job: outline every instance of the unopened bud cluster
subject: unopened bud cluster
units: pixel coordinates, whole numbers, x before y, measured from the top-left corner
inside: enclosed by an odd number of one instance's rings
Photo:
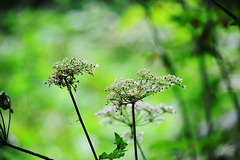
[[[148,96],[152,95],[156,93],[165,91],[167,89],[172,86],[176,85],[180,86],[185,89],[186,89],[186,85],[181,85],[182,79],[178,78],[173,75],[164,76],[162,77],[158,77],[150,73],[150,70],[142,69],[137,72],[138,80],[136,81],[132,79],[126,79],[124,78],[116,79],[114,83],[113,83],[109,86],[106,87],[105,91],[109,91],[110,92],[107,97],[107,105],[110,101],[111,102],[115,105],[120,106],[124,104],[127,104],[134,103]]]
[[[9,109],[12,110],[11,107],[11,100],[9,96],[3,91],[1,92],[0,93],[0,108],[1,108],[5,110]]]
[[[77,61],[76,58],[72,58],[70,59],[66,57],[63,61],[60,61],[54,64],[53,67],[54,72],[50,75],[48,81],[44,83],[47,84],[49,84],[49,88],[53,83],[61,88],[62,88],[66,86],[65,80],[63,79],[66,79],[70,86],[76,91],[77,85],[75,84],[79,82],[80,81],[76,80],[75,76],[81,74],[79,75],[83,75],[85,73],[89,74],[93,76],[94,76],[92,69],[98,67],[98,64],[89,63],[87,60],[82,59]]]

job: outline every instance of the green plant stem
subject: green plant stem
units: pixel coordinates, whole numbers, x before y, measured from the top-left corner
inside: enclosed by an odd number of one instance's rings
[[[68,83],[66,78],[64,79],[67,86],[67,88],[71,97],[73,103],[78,117],[79,118],[79,122],[80,122],[85,134],[91,149],[94,156],[95,160],[98,160],[97,155],[95,151],[89,135],[85,126],[83,120],[81,116],[78,108],[74,97],[72,93],[70,85]]]
[[[3,129],[1,123],[0,125],[0,130],[1,134],[0,135],[0,139],[4,140],[5,139],[7,138],[5,137]]]
[[[132,125],[133,129],[133,133],[134,147],[135,160],[138,160],[137,149],[137,144],[136,131],[135,116],[135,102],[132,102],[132,119],[133,127]]]
[[[3,124],[1,125],[0,123],[1,127],[1,128],[4,140],[5,139],[7,139],[6,131],[4,118],[3,117],[1,110],[0,109],[0,113],[1,119]]]
[[[211,110],[212,102],[212,94],[210,92],[210,87],[208,83],[209,81],[208,75],[207,75],[205,59],[204,55],[200,57],[199,61],[200,69],[201,72],[204,92],[204,96],[205,110],[205,116],[207,124],[207,136],[209,136],[212,132],[212,114]]]
[[[206,64],[204,55],[202,55],[199,60],[199,64],[202,77],[202,80],[204,92],[204,97],[205,115],[207,126],[207,137],[209,138],[213,131],[212,113],[212,95],[210,91],[209,80],[206,69]],[[208,160],[210,160],[214,159],[214,154],[213,150],[214,150],[212,146],[208,146],[207,150],[208,154]]]
[[[138,140],[137,141],[137,145],[139,149],[143,159],[146,160],[145,154],[144,153],[142,149]],[[133,135],[133,129],[132,125],[129,125],[129,126],[131,130],[131,134]]]
[[[10,106],[9,111],[9,119],[7,120],[9,120],[8,124],[7,133],[6,132],[8,138],[10,128],[11,120],[11,110],[12,110]]]
[[[17,150],[31,155],[44,159],[48,160],[52,160],[54,159],[45,156],[37,153],[35,152],[30,151],[26,149],[13,145],[9,143],[5,143],[4,145]]]
[[[144,160],[146,160],[145,154],[144,153],[140,145],[139,141],[137,141],[137,145],[139,149]]]

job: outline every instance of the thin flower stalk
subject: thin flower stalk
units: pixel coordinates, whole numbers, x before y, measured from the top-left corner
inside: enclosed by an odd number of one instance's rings
[[[73,103],[78,117],[78,119],[83,129],[89,144],[95,159],[96,160],[98,160],[97,155],[95,151],[94,147],[92,143],[89,135],[85,126],[82,118],[78,108],[74,97],[72,93],[71,88],[68,83],[66,79],[65,78],[65,82],[67,86],[67,88],[71,97]]]
[[[137,142],[137,146],[139,149],[142,156],[143,160],[147,160],[146,159],[145,155],[141,147],[138,139],[135,141]],[[131,133],[133,136],[133,128],[134,127],[130,126]],[[140,134],[141,134],[141,133],[140,132]],[[131,135],[131,137],[132,137],[132,136]]]
[[[96,64],[90,63],[86,60],[82,59],[77,61],[77,59],[76,58],[72,58],[70,59],[66,57],[63,61],[60,61],[54,64],[53,67],[54,72],[50,75],[48,81],[44,83],[49,85],[49,88],[52,84],[56,85],[61,88],[67,87],[67,89],[69,93],[75,108],[75,110],[79,119],[81,125],[83,129],[91,149],[95,160],[98,160],[94,147],[91,141],[90,137],[84,124],[83,120],[81,116],[71,89],[72,87],[76,93],[77,85],[78,82],[79,84],[79,80],[76,80],[76,76],[79,75],[84,75],[84,73],[94,76],[93,72],[93,68],[96,68],[100,65]]]
[[[136,130],[135,115],[135,107],[134,109],[135,102],[133,102],[132,105],[132,120],[133,124],[132,122],[133,132],[134,146],[134,148],[135,160],[138,160],[137,147],[137,143]]]

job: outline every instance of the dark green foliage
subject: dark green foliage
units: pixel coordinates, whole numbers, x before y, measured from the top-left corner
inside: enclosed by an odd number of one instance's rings
[[[231,25],[238,25],[240,28],[240,19],[236,19],[238,20],[234,20],[234,21],[229,24]]]
[[[72,112],[71,104],[68,96],[56,87],[49,88],[43,84],[51,71],[52,64],[66,57],[74,57],[100,63],[101,68],[96,71],[95,77],[88,76],[81,78],[76,95],[89,131],[96,136],[95,138],[99,143],[96,147],[99,156],[103,151],[110,153],[118,146],[107,145],[113,143],[115,137],[108,136],[104,139],[97,138],[113,131],[120,133],[122,128],[102,127],[93,113],[104,107],[106,95],[102,90],[116,78],[125,77],[134,78],[135,73],[141,68],[147,68],[157,75],[173,74],[182,77],[188,86],[186,92],[179,90],[175,87],[172,91],[157,95],[148,99],[151,104],[165,103],[171,104],[179,110],[178,116],[172,116],[158,127],[151,126],[140,128],[144,132],[149,131],[144,136],[144,140],[141,144],[148,160],[169,159],[196,159],[200,157],[207,160],[209,147],[215,155],[211,159],[219,159],[224,156],[229,156],[225,159],[239,159],[240,133],[236,119],[237,112],[240,113],[239,105],[240,88],[239,84],[240,68],[239,22],[235,20],[240,19],[239,0],[226,1],[222,0],[217,1],[221,8],[210,1],[203,1],[171,0],[167,1],[155,0],[139,0],[135,1],[111,0],[98,1],[94,0],[42,0],[14,0],[0,3],[0,81],[1,91],[5,91],[14,101],[14,116],[11,122],[11,142],[27,148],[42,153],[46,153],[59,160],[78,159],[92,159],[92,155],[86,153],[85,149],[78,149],[83,145],[77,146],[71,144],[79,141],[79,129],[77,125],[68,125],[68,121],[73,123],[76,118]],[[31,160],[33,157],[3,146],[0,150],[0,160],[7,160],[18,159]],[[7,126],[7,121],[9,109],[8,105],[0,108]],[[133,154],[129,153],[122,158],[133,160]],[[208,126],[212,126],[211,135],[207,135]],[[204,64],[204,70],[200,70],[200,64]],[[201,73],[205,73],[205,82],[203,77]],[[223,7],[229,11],[225,12]]]
[[[12,108],[11,107],[11,100],[9,96],[3,91],[1,92],[0,93],[0,108],[4,109],[4,110]]]
[[[126,151],[125,149],[128,144],[122,140],[124,139],[122,138],[115,132],[114,135],[115,133],[115,140],[114,144],[118,145],[117,146],[116,148],[112,153],[108,154],[105,152],[102,153],[99,157],[100,160],[103,159],[108,159],[112,160],[114,159],[118,159],[124,156]]]

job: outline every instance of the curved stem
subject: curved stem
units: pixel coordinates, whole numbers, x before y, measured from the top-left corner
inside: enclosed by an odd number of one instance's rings
[[[4,133],[1,123],[0,124],[0,130],[1,134],[0,135],[0,139],[4,140],[5,138],[6,140]]]
[[[11,107],[9,110],[9,119],[7,131],[7,136],[8,138],[10,128],[11,118]]]
[[[1,127],[2,132],[4,139],[7,139],[6,131],[4,118],[3,117],[1,110],[0,109],[0,114],[2,121],[3,125]],[[1,125],[1,124],[0,123],[0,125]]]
[[[137,144],[136,131],[135,116],[135,107],[134,109],[135,102],[132,102],[132,119],[133,127],[132,125],[133,129],[133,133],[134,147],[135,160],[138,160],[137,149]]]
[[[95,160],[98,160],[97,156],[92,143],[89,135],[84,124],[83,120],[81,116],[75,100],[71,90],[71,88],[68,83],[66,78],[64,79],[67,86],[67,88],[71,97],[73,103],[78,117],[79,118],[79,122],[80,122],[85,134],[89,144],[94,156]]]
[[[7,143],[4,144],[4,145],[17,150],[31,155],[41,158],[47,160],[52,160],[54,159],[45,156],[37,153],[35,152],[30,151],[26,149],[20,147]]]

